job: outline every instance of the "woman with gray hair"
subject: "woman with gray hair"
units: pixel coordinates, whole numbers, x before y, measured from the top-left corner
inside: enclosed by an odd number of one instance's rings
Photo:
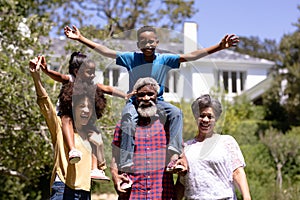
[[[185,199],[197,199],[206,200],[217,199],[236,200],[235,185],[236,185],[242,195],[244,200],[250,200],[251,198],[246,176],[244,169],[245,165],[244,158],[237,142],[231,135],[221,135],[214,132],[214,127],[222,112],[222,107],[220,102],[209,95],[205,94],[196,99],[192,104],[192,109],[198,128],[198,132],[194,139],[185,142],[184,155],[181,159],[181,163],[188,163],[189,168],[185,175],[179,176],[176,185],[178,199],[182,199],[184,195]]]

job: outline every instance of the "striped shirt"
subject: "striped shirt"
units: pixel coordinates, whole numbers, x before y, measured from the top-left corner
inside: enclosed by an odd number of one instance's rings
[[[156,200],[160,199],[167,200],[174,199],[174,187],[173,176],[165,171],[166,163],[166,153],[169,136],[169,134],[165,132],[164,126],[159,120],[155,120],[152,124],[145,126],[137,126],[135,134],[135,147],[133,159],[135,165],[131,168],[132,172],[129,176],[133,182],[131,190],[126,197],[119,197],[119,199],[144,200]],[[120,147],[121,137],[122,132],[120,128],[120,124],[118,124],[115,129],[113,143],[112,141],[113,147]]]

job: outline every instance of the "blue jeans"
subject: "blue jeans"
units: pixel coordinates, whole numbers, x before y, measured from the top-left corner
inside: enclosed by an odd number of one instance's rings
[[[50,200],[91,200],[91,193],[87,191],[81,190],[76,190],[72,189],[67,186],[62,182],[61,181],[59,182],[55,181],[52,186],[52,190]]]
[[[120,168],[133,166],[134,141],[134,134],[136,129],[136,125],[138,120],[138,114],[136,108],[132,102],[128,102],[125,106],[122,112],[121,127],[122,132],[120,148],[120,162],[119,164]],[[171,157],[174,153],[178,154],[182,154],[182,146],[183,142],[182,138],[183,120],[182,113],[180,109],[175,106],[171,104],[161,100],[157,100],[157,106],[159,113],[159,115],[161,122],[169,124],[169,130],[170,136],[168,146],[168,152]],[[163,119],[166,118],[167,120]]]

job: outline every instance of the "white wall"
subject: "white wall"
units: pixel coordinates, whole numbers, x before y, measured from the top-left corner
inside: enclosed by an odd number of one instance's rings
[[[248,89],[249,89],[256,85],[260,82],[266,79],[267,75],[267,74],[266,70],[264,70],[257,68],[251,68],[247,70],[247,81],[245,86],[247,90]]]

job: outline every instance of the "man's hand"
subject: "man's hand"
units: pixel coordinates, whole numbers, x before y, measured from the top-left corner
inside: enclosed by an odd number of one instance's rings
[[[69,38],[75,40],[79,40],[79,39],[81,35],[79,29],[77,29],[77,27],[73,25],[72,28],[73,26],[73,30],[68,26],[65,27],[64,30],[65,35]]]
[[[224,49],[232,47],[237,46],[237,45],[239,41],[238,35],[237,37],[235,34],[228,35],[228,34],[224,36],[224,37],[219,44],[221,49]]]
[[[176,162],[175,167],[178,166],[183,166],[183,168],[177,172],[179,175],[184,175],[182,176],[186,175],[186,174],[188,171],[188,162],[184,153],[182,154],[181,154],[179,158]]]
[[[118,175],[114,175],[113,178],[114,185],[115,189],[119,195],[125,194],[125,193],[129,191],[126,189],[122,189],[121,184],[124,183],[130,183],[130,179],[129,179],[127,174],[116,174]]]

